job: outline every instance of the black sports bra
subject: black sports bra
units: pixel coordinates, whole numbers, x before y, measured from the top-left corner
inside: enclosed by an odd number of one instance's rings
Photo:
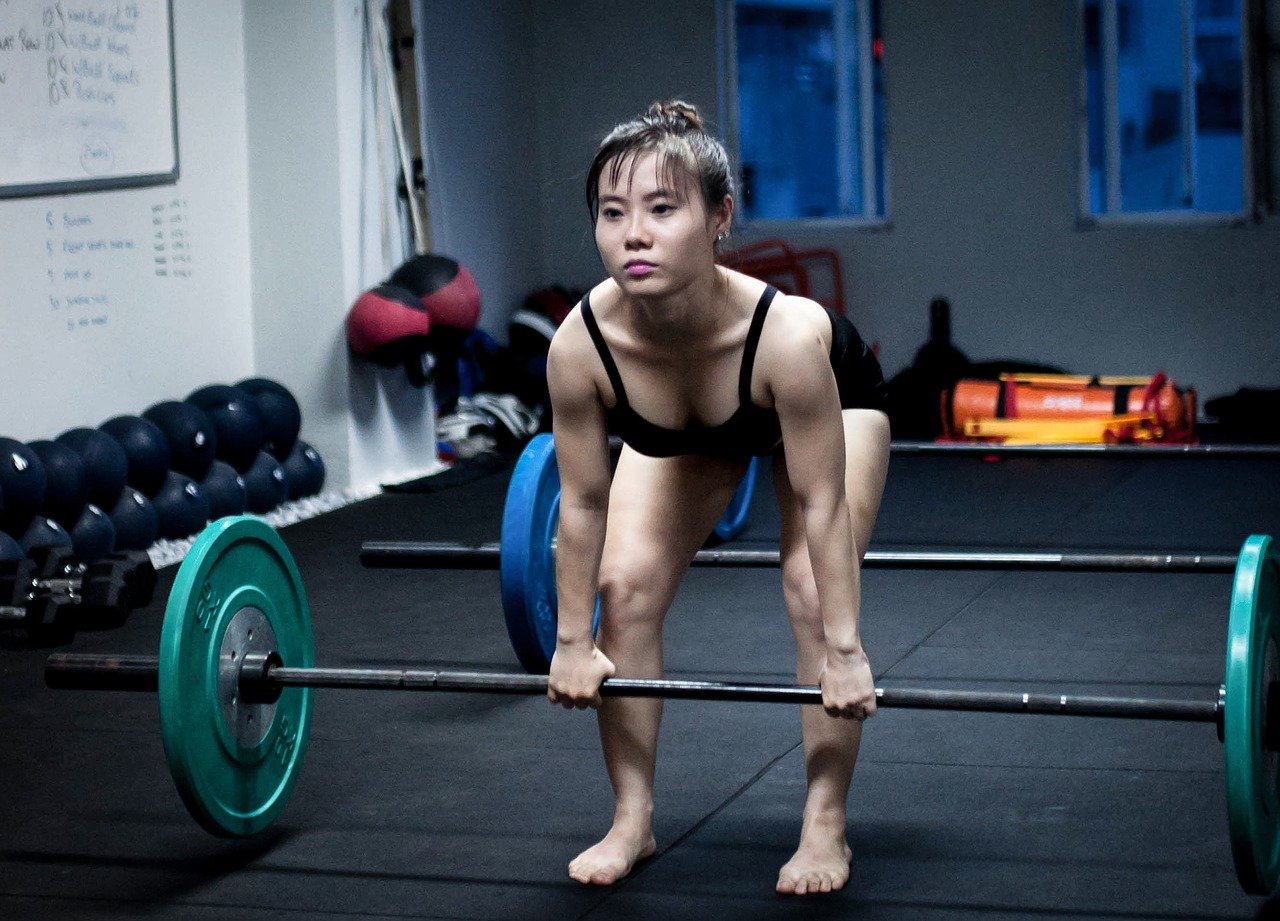
[[[683,429],[673,429],[653,424],[639,415],[630,405],[617,366],[594,317],[587,294],[582,299],[581,312],[588,331],[604,365],[616,397],[616,405],[605,412],[610,430],[636,451],[647,456],[705,455],[725,457],[738,457],[770,454],[781,441],[781,427],[775,409],[756,406],[751,400],[750,387],[755,355],[764,321],[777,289],[771,285],[766,287],[757,304],[744,345],[739,380],[739,407],[725,422],[711,427],[694,420]]]

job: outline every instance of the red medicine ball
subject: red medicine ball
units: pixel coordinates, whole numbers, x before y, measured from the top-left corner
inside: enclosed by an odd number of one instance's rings
[[[349,312],[346,320],[347,338],[353,352],[388,367],[401,363],[407,358],[419,355],[427,349],[426,339],[433,323],[414,292],[392,285],[381,285],[366,292],[359,297]]]
[[[436,254],[424,254],[409,259],[390,276],[388,284],[407,289],[415,294],[435,325],[469,331],[475,328],[481,311],[480,293],[474,278],[466,268],[451,258]]]

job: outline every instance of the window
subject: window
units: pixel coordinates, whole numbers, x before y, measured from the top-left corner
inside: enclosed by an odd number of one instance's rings
[[[1248,145],[1248,87],[1242,53],[1245,18],[1241,0],[1082,0],[1085,58],[1085,157],[1087,176],[1082,178],[1082,201],[1089,216],[1242,213],[1251,203],[1251,178]]]
[[[741,166],[740,211],[747,219],[880,218],[886,213],[884,174],[883,44],[879,28],[881,0],[725,0],[729,53],[728,94],[734,114],[734,142]]]

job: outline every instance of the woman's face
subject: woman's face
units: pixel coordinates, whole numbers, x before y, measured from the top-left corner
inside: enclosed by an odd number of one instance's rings
[[[612,165],[606,165],[599,179],[599,205],[595,228],[596,243],[607,272],[626,292],[641,296],[661,296],[682,289],[704,273],[714,271],[714,245],[717,235],[729,225],[730,200],[714,214],[708,214],[696,181],[680,168],[665,170],[658,154],[647,151],[624,163],[614,182]]]

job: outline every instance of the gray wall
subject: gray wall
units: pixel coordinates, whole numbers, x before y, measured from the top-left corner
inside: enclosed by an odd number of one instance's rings
[[[842,254],[849,311],[868,339],[880,342],[887,373],[908,365],[927,334],[927,301],[940,294],[952,300],[955,342],[974,359],[1015,358],[1060,364],[1076,371],[1134,374],[1162,369],[1207,397],[1246,384],[1280,386],[1280,341],[1274,316],[1280,284],[1280,224],[1273,218],[1259,226],[1076,227],[1078,68],[1076,0],[894,0],[884,5],[891,225],[884,229],[835,229],[787,234],[796,243],[832,246]],[[570,0],[537,6],[536,65],[542,277],[587,286],[601,276],[582,205],[581,181],[602,131],[661,96],[684,95],[714,115],[718,96],[716,16],[713,0],[650,0],[603,5]],[[750,227],[739,229],[738,242],[753,238]]]
[[[585,177],[597,143],[615,124],[643,110],[655,99],[682,98],[696,103],[714,121],[717,97],[715,4],[709,0],[599,3],[588,0],[562,0],[553,4],[540,4],[536,26],[537,136],[541,170],[539,179],[541,274],[546,278],[586,287],[603,277],[583,196]]]
[[[488,0],[482,3],[450,0],[420,5],[425,97],[424,126],[432,249],[461,261],[474,274],[482,295],[481,326],[505,341],[506,319],[530,290],[539,285],[539,147],[534,131],[534,75],[541,52],[540,43],[532,40],[535,5],[524,0]]]

